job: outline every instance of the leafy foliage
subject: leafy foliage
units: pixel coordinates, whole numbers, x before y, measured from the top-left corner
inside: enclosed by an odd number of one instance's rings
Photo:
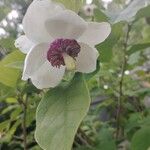
[[[15,51],[5,57],[0,63],[0,71],[1,69],[0,76],[0,82],[8,86],[14,87],[15,85],[16,87],[16,83],[20,74],[20,71],[17,66],[21,61],[23,65],[23,62],[24,56],[21,52],[17,51]]]
[[[122,24],[119,23],[112,26],[112,31],[109,37],[102,43],[98,45],[97,46],[96,48],[98,49],[101,55],[100,60],[102,62],[106,62],[110,61],[113,55],[112,48],[113,50],[114,43],[116,43],[119,39],[121,37],[122,31]]]
[[[143,128],[134,134],[132,141],[131,149],[134,150],[142,150],[140,149],[144,150],[148,150],[149,147],[150,149],[150,139],[149,141],[150,133],[150,128],[148,127],[144,127],[146,128]]]
[[[54,0],[54,1],[61,3],[67,8],[72,10],[76,12],[79,12],[80,8],[83,6],[84,2],[84,0]]]
[[[23,32],[18,30],[18,26],[21,22],[23,15],[31,1],[19,0],[2,0],[2,4],[0,3],[0,21],[6,19],[8,26],[2,26],[1,21],[0,25],[7,33],[7,37],[0,36],[0,149],[5,150],[20,150],[24,149],[24,131],[28,131],[26,137],[28,150],[41,150],[40,146],[47,150],[61,149],[70,150],[72,145],[72,150],[129,150],[148,150],[150,146],[149,134],[150,118],[150,69],[149,65],[150,51],[149,53],[150,45],[150,6],[148,0],[133,0],[130,2],[118,0],[114,0],[108,4],[106,9],[106,3],[96,0],[92,1],[96,6],[93,16],[86,16],[81,8],[85,3],[85,1],[79,0],[54,0],[64,4],[66,8],[73,10],[83,17],[88,21],[98,21],[96,22],[109,21],[112,25],[112,31],[110,36],[102,43],[96,46],[100,54],[96,71],[90,74],[82,75],[77,73],[74,77],[70,77],[66,76],[62,83],[57,88],[42,91],[35,88],[30,81],[26,83],[20,79],[25,56],[14,47],[14,39]],[[16,19],[10,20],[5,16],[13,9],[19,11],[20,17]],[[36,139],[40,145],[36,143],[34,136],[36,130]],[[92,100],[91,105],[89,94]],[[11,26],[12,22],[15,25]],[[34,119],[36,115],[37,120]],[[86,114],[89,108],[88,114]],[[23,124],[25,118],[25,124]]]
[[[131,2],[131,4],[124,9],[119,12],[116,14],[115,13],[115,17],[112,18],[116,18],[112,21],[115,23],[122,21],[125,21],[130,22],[134,20],[134,18],[140,9],[145,7],[147,6],[146,4],[150,2],[147,0],[141,0],[143,1],[139,0],[135,0]]]

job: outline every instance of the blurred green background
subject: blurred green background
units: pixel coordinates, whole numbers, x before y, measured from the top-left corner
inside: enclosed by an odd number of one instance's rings
[[[79,15],[88,21],[95,21],[99,22],[106,21],[110,22],[112,26],[112,32],[108,39],[95,47],[100,51],[100,57],[98,61],[97,70],[91,74],[85,75],[92,99],[91,107],[88,114],[82,123],[75,138],[73,146],[73,150],[150,150],[150,4],[150,0],[88,0],[83,2],[80,8]],[[22,128],[23,108],[19,98],[25,99],[26,94],[30,95],[26,110],[27,114],[26,126],[28,150],[40,150],[40,148],[34,140],[35,122],[35,112],[38,104],[44,92],[37,89],[31,83],[27,84],[23,81],[21,81],[21,74],[25,55],[14,47],[14,40],[23,33],[22,19],[28,7],[32,0],[0,0],[0,150],[23,150],[23,132]],[[68,5],[72,1],[62,0],[56,0],[62,2],[71,9],[74,9],[72,5]]]

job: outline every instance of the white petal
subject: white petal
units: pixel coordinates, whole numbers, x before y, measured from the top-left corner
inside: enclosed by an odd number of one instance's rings
[[[27,54],[30,50],[35,44],[36,43],[34,43],[30,40],[24,35],[20,36],[15,42],[15,47],[20,49],[23,53]]]
[[[55,68],[57,67],[52,67],[50,63],[47,60],[44,65],[41,67],[39,69],[31,78],[33,84],[39,89],[47,88],[52,87],[54,87],[58,85],[61,81],[65,72],[65,67]]]
[[[83,34],[87,27],[87,23],[79,16],[74,12],[70,10],[67,10],[63,11],[63,12],[52,17],[48,20],[47,19],[46,26],[47,30],[52,37],[56,39],[57,38],[65,38],[76,39],[78,38]]]
[[[30,78],[35,86],[40,89],[44,88],[53,87],[57,85],[58,85],[61,80],[63,76],[65,71],[65,67],[55,68],[51,66],[50,62],[47,61],[47,53],[49,46],[49,44],[44,43],[36,45],[26,56],[24,70],[22,79],[25,80],[26,80]]]
[[[34,0],[29,7],[27,11],[23,20],[23,25],[24,31],[28,38],[35,42],[50,42],[48,41],[53,39],[52,38],[48,33],[46,30],[45,25],[45,21],[52,16],[56,14],[61,12],[65,8],[57,3],[53,2],[50,0]]]
[[[80,43],[81,49],[80,53],[78,55],[77,60],[76,58],[77,64],[77,71],[79,72],[86,73],[90,73],[94,71],[95,70],[96,70],[97,59],[99,55],[97,50],[93,47],[93,48],[88,45],[84,43]]]
[[[96,46],[95,45],[100,43],[104,41],[109,35],[111,31],[111,28],[109,23],[105,22],[99,23],[93,22],[89,22],[88,25],[88,27],[84,34],[79,38],[79,41],[86,43],[92,46]]]
[[[25,62],[23,75],[22,79],[24,80],[28,80],[26,79],[31,78],[34,73],[47,61],[47,52],[49,48],[49,44],[43,43],[41,44],[39,44],[33,47],[27,55],[25,59]]]

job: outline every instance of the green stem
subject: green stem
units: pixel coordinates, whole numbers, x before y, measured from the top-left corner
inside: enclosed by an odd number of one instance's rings
[[[23,136],[24,150],[27,150],[27,134],[26,127],[27,129],[26,124],[26,120],[27,110],[28,96],[27,94],[26,97],[24,104],[26,104],[22,106],[23,112],[23,119],[22,123],[23,135]]]
[[[117,115],[116,120],[117,124],[116,139],[120,138],[119,137],[120,132],[121,128],[120,126],[121,114],[122,116],[121,112],[122,106],[123,96],[123,94],[124,96],[123,91],[124,78],[126,67],[127,69],[127,53],[126,55],[128,44],[129,34],[131,30],[131,25],[128,24],[127,32],[123,48],[123,63],[121,69],[121,78],[119,82],[119,93],[117,107]]]
[[[27,130],[26,132],[27,127],[26,124],[27,112],[28,98],[29,96],[27,92],[25,99],[26,100],[23,100],[23,96],[21,93],[19,97],[18,95],[18,102],[22,109],[23,113],[22,121],[22,125],[23,139],[24,150],[27,150]],[[29,81],[26,83],[29,84]]]

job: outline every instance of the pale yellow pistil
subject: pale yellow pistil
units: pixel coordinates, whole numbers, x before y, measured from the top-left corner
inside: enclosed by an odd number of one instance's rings
[[[65,53],[64,52],[63,56],[66,68],[68,71],[75,70],[76,68],[76,60],[67,54]]]

